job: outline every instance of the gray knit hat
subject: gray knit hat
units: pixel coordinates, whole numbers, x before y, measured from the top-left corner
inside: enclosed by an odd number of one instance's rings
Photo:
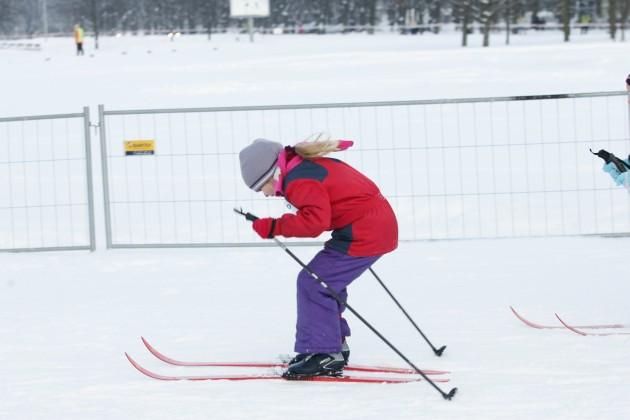
[[[253,141],[253,143],[244,148],[239,154],[242,177],[246,185],[253,190],[258,192],[273,174],[277,165],[278,157],[284,147],[280,143],[260,138]]]

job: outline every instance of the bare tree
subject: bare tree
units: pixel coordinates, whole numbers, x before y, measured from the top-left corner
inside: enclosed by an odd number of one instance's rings
[[[453,0],[452,2],[454,18],[461,25],[462,35],[462,46],[465,47],[468,45],[468,36],[471,30],[470,27],[474,21],[475,15],[475,7],[474,0]]]
[[[532,13],[532,16],[537,16],[541,9],[540,2],[540,0],[529,0],[530,2],[529,8]]]
[[[434,23],[438,24],[434,26],[434,32],[439,34],[440,29],[440,25],[438,25],[442,22],[443,16],[443,12],[444,2],[440,0],[428,0],[429,19],[429,23]]]
[[[561,13],[563,26],[564,40],[565,42],[569,42],[570,38],[570,30],[571,32],[570,22],[572,14],[571,5],[571,0],[561,0]]]
[[[367,9],[367,22],[370,27],[369,31],[370,35],[374,33],[374,29],[376,25],[377,15],[376,17],[377,0],[365,0]]]
[[[0,0],[0,33],[8,34],[12,33],[15,26],[16,15],[17,13],[13,0]]]
[[[503,0],[478,0],[479,8],[479,21],[482,25],[483,41],[483,47],[489,47],[489,38],[490,32],[492,25],[497,19],[500,13],[503,8]]]
[[[89,11],[88,15],[91,22],[94,34],[95,45],[95,49],[98,50],[99,48],[100,19],[101,20],[99,0],[89,0]]]
[[[621,0],[621,5],[620,9],[621,17],[620,15],[621,21],[621,40],[625,42],[625,29],[630,11],[630,0]]]
[[[601,18],[603,15],[603,1],[601,0],[595,0],[595,8],[596,16]]]
[[[25,33],[30,37],[34,34],[40,25],[41,21],[41,9],[38,4],[40,0],[22,0],[16,4],[17,8],[16,12],[18,13],[21,19]]]
[[[334,16],[333,15],[333,0],[319,0],[316,4],[317,9],[316,10],[316,15],[317,23],[325,26],[331,24],[333,21]]]
[[[506,42],[505,40],[506,46],[510,44],[511,22],[512,4],[511,0],[505,0],[505,11],[506,33]]]
[[[608,8],[609,32],[611,39],[616,40],[617,24],[617,0],[608,0]]]
[[[212,28],[217,26],[217,0],[203,0],[199,6],[199,11],[203,17],[203,23],[207,33],[208,40],[211,40],[212,34]]]
[[[341,0],[340,3],[341,9],[341,13],[340,17],[342,25],[346,26],[354,25],[354,19],[352,15],[352,12],[354,8],[354,0]]]

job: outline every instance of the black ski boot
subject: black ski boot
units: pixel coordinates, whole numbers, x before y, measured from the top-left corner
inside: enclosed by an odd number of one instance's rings
[[[344,367],[349,364],[350,349],[345,338],[344,337],[342,344],[341,353],[344,360]],[[287,366],[293,365],[301,361],[306,357],[310,355],[310,353],[302,353],[298,354],[288,361]]]
[[[350,349],[345,338],[342,343],[341,353],[344,360],[344,367],[349,364]],[[301,361],[306,357],[310,355],[310,353],[300,353],[293,357],[287,364],[287,366],[293,365]]]
[[[310,353],[299,353],[288,362],[287,365],[288,367],[302,361],[302,360],[310,355]]]
[[[295,358],[302,356],[300,360],[295,363],[289,365],[288,369],[282,375],[285,379],[294,380],[315,376],[338,376],[342,375],[345,364],[342,354],[339,352],[337,353],[316,353],[299,355]]]

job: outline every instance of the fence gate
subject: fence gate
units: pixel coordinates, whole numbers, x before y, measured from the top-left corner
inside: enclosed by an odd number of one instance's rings
[[[89,110],[86,106],[82,113],[8,118],[0,118],[0,251],[95,250],[95,238],[89,118]]]

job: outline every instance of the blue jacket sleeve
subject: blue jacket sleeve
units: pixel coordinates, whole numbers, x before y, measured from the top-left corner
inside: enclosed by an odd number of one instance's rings
[[[628,171],[621,173],[614,164],[615,163],[611,163],[605,164],[603,168],[604,172],[607,172],[613,179],[616,185],[623,186],[630,192],[630,171]],[[630,163],[630,162],[626,161],[626,163]]]

